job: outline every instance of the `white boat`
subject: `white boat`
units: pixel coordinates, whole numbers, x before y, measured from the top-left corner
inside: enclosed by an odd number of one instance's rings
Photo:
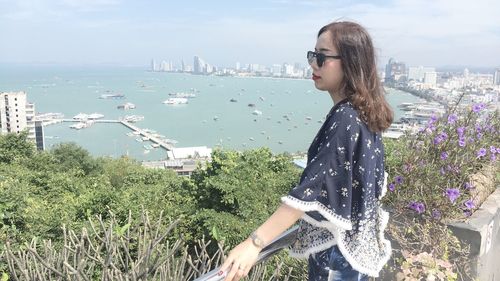
[[[131,137],[136,136],[131,132],[126,133],[127,136]]]
[[[92,120],[103,118],[104,116],[103,114],[97,113],[94,113],[90,114],[86,117],[89,119],[94,119]]]
[[[262,112],[258,110],[255,110],[251,113],[254,115],[262,115]]]
[[[140,115],[128,115],[124,117],[123,120],[127,122],[131,122],[132,123],[144,120],[144,116]]]
[[[83,113],[80,113],[76,115],[72,118],[74,119],[77,120],[86,120],[88,117],[88,115]]]
[[[147,141],[151,139],[150,138],[145,136],[143,137],[142,138],[143,141]]]
[[[188,99],[186,98],[170,98],[162,102],[165,104],[171,105],[186,104],[188,103]]]
[[[71,125],[70,128],[79,130],[87,127],[87,124],[82,122],[79,122],[79,123]]]
[[[160,144],[154,143],[150,145],[154,148],[156,148],[160,147]]]
[[[103,99],[121,99],[125,98],[125,95],[121,94],[103,94],[98,98]]]
[[[196,96],[197,95],[193,93],[189,93],[180,92],[176,93],[169,93],[169,96],[171,96],[175,98],[195,98]]]

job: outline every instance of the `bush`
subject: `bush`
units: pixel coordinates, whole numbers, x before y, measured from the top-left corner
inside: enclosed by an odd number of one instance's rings
[[[484,104],[477,104],[468,109],[456,107],[440,118],[433,116],[424,128],[414,135],[407,135],[399,140],[388,145],[387,162],[387,170],[390,176],[388,180],[388,194],[384,199],[392,214],[392,222],[389,228],[390,235],[406,254],[406,264],[426,251],[435,259],[445,261],[453,256],[455,260],[454,269],[455,271],[466,258],[466,249],[462,249],[457,241],[446,227],[447,222],[466,219],[478,208],[484,198],[481,194],[490,194],[498,184],[493,184],[486,190],[481,190],[473,181],[474,176],[489,170],[498,173],[498,162],[496,158],[500,152],[500,140],[498,136],[500,129],[499,111],[486,112]]]

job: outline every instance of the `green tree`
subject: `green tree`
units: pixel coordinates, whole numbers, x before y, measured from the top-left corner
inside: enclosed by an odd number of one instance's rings
[[[35,147],[33,143],[27,140],[28,132],[24,131],[18,134],[14,133],[9,133],[5,135],[0,135],[0,163],[10,163],[17,159],[29,158],[33,155],[35,151]]]

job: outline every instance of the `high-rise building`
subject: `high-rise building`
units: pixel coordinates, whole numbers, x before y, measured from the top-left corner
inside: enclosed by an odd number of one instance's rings
[[[499,68],[495,69],[493,84],[496,85],[500,85],[500,68]]]
[[[240,62],[236,62],[236,70],[239,71],[241,67]]]
[[[437,72],[433,71],[434,72],[425,72],[424,75],[424,80],[423,82],[428,85],[432,86],[436,86],[437,82]]]
[[[385,70],[385,82],[387,83],[404,81],[406,78],[406,66],[404,63],[400,62],[397,61],[392,58],[390,58]]]
[[[417,67],[409,67],[408,76],[408,80],[411,80],[419,82],[423,82],[424,78],[426,72],[435,72],[435,68],[431,67],[427,67],[419,66]]]
[[[151,62],[151,71],[154,72],[158,69],[157,68],[156,63],[154,59],[152,59]]]
[[[37,121],[39,120],[35,121],[35,141],[37,149],[38,150],[45,150],[44,139],[44,134],[43,121]]]
[[[36,138],[35,129],[35,104],[27,102],[27,97],[25,92],[0,92],[0,134],[13,133],[19,133],[27,129],[28,132],[28,139],[35,142]]]
[[[197,56],[194,56],[193,71],[194,74],[202,74],[206,68],[205,63],[202,59]]]

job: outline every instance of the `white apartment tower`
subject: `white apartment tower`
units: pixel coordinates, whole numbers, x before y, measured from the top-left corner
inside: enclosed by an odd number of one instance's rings
[[[35,104],[27,102],[27,97],[25,92],[0,92],[0,134],[13,133],[19,133],[27,129],[28,131],[28,138],[34,142],[35,140]]]
[[[493,84],[496,85],[500,85],[500,68],[496,68],[495,71],[494,75],[494,79]]]

